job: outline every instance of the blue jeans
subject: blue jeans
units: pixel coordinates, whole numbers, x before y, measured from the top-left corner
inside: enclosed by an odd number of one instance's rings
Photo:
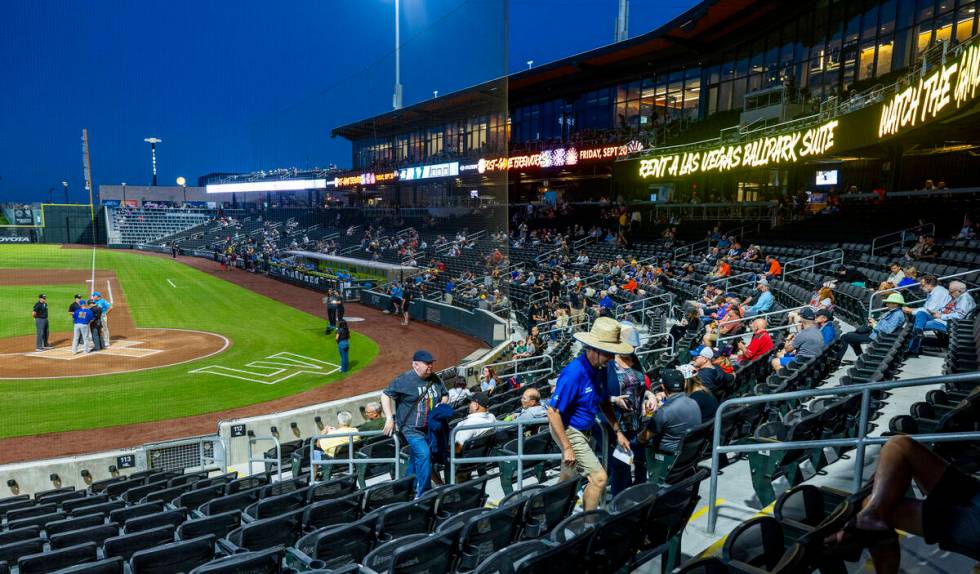
[[[346,372],[349,368],[349,350],[350,344],[349,340],[345,339],[338,343],[338,349],[340,356],[341,365],[340,368],[341,372]]]
[[[408,444],[410,454],[408,462],[407,473],[415,474],[415,495],[417,499],[431,486],[431,473],[430,450],[426,435],[414,428],[403,430],[402,434]]]
[[[912,353],[918,353],[921,347],[924,331],[928,331],[947,332],[947,328],[945,323],[932,318],[931,314],[924,311],[915,312],[914,319],[914,330],[909,342],[908,351]]]

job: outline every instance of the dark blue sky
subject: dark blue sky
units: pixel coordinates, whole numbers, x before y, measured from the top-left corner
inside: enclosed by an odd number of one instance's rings
[[[350,143],[329,137],[330,128],[390,110],[393,80],[394,0],[320,0],[208,2],[177,0],[153,3],[118,0],[34,0],[0,3],[0,171],[0,200],[47,200],[47,190],[70,180],[73,199],[82,200],[81,128],[89,128],[94,184],[149,184],[149,150],[142,138],[154,135],[164,140],[158,149],[159,183],[171,185],[179,174],[191,181],[211,171],[245,171],[307,165],[350,164]],[[507,15],[500,0],[402,0],[402,80],[406,105],[493,78],[524,67],[530,58],[539,64],[611,43],[618,0],[510,0]],[[631,0],[630,35],[648,32],[695,4],[694,0]]]

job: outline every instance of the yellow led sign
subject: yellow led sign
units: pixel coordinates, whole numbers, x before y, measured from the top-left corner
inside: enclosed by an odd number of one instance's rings
[[[653,178],[678,177],[701,173],[723,172],[740,167],[760,167],[780,163],[795,162],[802,158],[824,154],[835,146],[834,134],[839,122],[834,120],[817,127],[782,135],[756,139],[742,144],[716,147],[706,150],[667,155],[639,160],[639,174],[641,178]]]
[[[976,44],[964,49],[959,61],[942,67],[925,78],[920,78],[917,84],[909,87],[891,97],[883,106],[877,136],[882,137],[894,135],[905,129],[934,118],[952,103],[958,108],[973,99],[980,84],[980,46]]]

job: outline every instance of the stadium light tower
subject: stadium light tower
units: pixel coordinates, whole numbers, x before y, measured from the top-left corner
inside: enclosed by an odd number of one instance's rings
[[[179,176],[176,180],[177,185],[181,187],[183,192],[183,203],[184,203],[183,207],[186,207],[187,199],[186,185],[186,181],[183,176]]]
[[[395,81],[393,99],[393,109],[397,110],[402,108],[402,86],[400,82],[400,19],[399,15],[400,9],[400,0],[395,0]]]
[[[68,181],[65,180],[61,182],[64,190],[65,198],[65,204],[69,204],[69,185]]]
[[[144,142],[150,143],[151,147],[152,176],[152,186],[157,186],[157,166],[155,150],[157,143],[161,143],[163,140],[155,137],[144,138]]]

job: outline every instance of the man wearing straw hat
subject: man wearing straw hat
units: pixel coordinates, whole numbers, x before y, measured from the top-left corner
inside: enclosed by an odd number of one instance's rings
[[[861,345],[876,340],[879,335],[891,334],[904,325],[906,320],[902,309],[905,305],[904,297],[899,293],[893,292],[884,301],[887,309],[869,331],[867,328],[853,331],[842,336],[841,341],[846,345],[841,345],[837,354],[837,359],[841,360],[846,352],[848,344],[854,351],[856,356],[860,356],[863,352]]]
[[[630,451],[629,440],[622,432],[609,398],[605,394],[607,363],[617,354],[629,354],[633,352],[633,346],[622,341],[620,324],[611,317],[599,317],[588,333],[576,333],[575,337],[585,346],[582,353],[568,364],[559,375],[554,392],[547,403],[547,412],[552,436],[562,452],[562,467],[560,480],[570,480],[576,473],[587,478],[589,482],[583,494],[583,510],[597,509],[607,483],[607,474],[589,444],[589,437],[600,408],[607,420],[611,421],[617,444],[625,451]]]

